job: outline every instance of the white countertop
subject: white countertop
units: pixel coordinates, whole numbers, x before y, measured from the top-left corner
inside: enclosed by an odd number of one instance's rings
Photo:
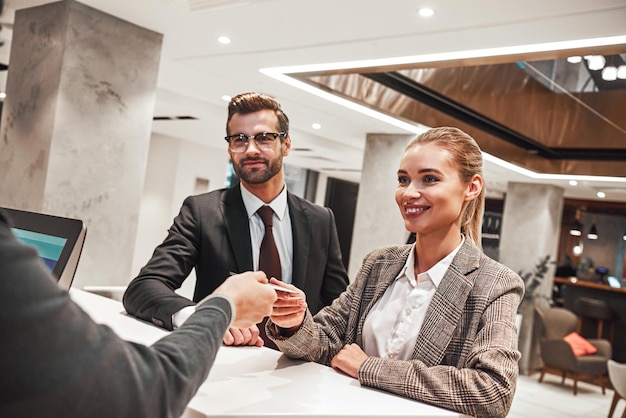
[[[367,387],[362,387],[357,380],[320,364],[291,360],[273,349],[253,347],[230,347],[224,346],[219,351],[209,376],[190,403],[184,417],[188,418],[207,417],[355,417],[460,417],[464,415]],[[108,324],[121,338],[150,345],[169,332],[142,321],[127,316],[120,302],[73,288],[70,293],[73,300],[77,303],[97,322]]]

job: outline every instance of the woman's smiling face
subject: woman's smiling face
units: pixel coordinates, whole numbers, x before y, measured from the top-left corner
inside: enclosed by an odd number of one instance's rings
[[[470,197],[471,184],[465,184],[461,181],[458,170],[448,151],[432,143],[414,145],[406,151],[401,160],[398,171],[398,185],[395,194],[396,201],[404,220],[406,229],[423,236],[435,232],[441,232],[445,235],[452,228],[458,231],[460,227],[461,217],[465,203]]]

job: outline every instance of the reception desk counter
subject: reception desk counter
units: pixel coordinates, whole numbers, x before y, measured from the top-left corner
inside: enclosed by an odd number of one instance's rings
[[[185,418],[208,417],[431,417],[461,417],[465,415],[404,398],[374,389],[360,386],[358,381],[325,366],[314,363],[290,360],[279,352],[268,348],[246,347],[224,347],[220,349],[209,376],[190,403],[184,415]],[[120,302],[73,288],[69,295],[97,322],[107,324],[122,338],[145,344],[152,344],[168,332],[126,315]]]
[[[578,314],[577,300],[582,297],[598,299],[605,301],[612,312],[614,316],[613,323],[614,329],[613,352],[613,359],[622,363],[626,363],[626,288],[614,288],[600,283],[580,280],[575,277],[555,277],[554,281],[555,285],[561,287],[562,302],[564,307]],[[586,337],[591,338],[596,338],[595,332],[596,328],[594,324],[587,321],[584,325],[582,334]],[[609,323],[604,328],[603,337],[609,339],[610,333]]]
[[[626,298],[626,288],[614,288],[605,284],[584,280],[577,279],[576,277],[555,277],[554,280],[556,284],[573,286],[582,288],[599,290],[599,291],[625,295]]]

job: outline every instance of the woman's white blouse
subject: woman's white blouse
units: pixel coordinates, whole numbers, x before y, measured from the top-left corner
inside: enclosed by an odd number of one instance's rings
[[[423,322],[426,311],[435,293],[438,286],[456,254],[463,243],[464,237],[460,244],[448,255],[426,272],[419,274],[416,281],[414,270],[415,251],[414,246],[400,273],[373,307],[366,318],[363,330],[363,350],[370,356],[404,360],[412,359],[415,343]]]

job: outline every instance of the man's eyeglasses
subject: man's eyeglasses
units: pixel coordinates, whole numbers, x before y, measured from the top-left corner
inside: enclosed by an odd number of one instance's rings
[[[280,137],[287,137],[285,132],[274,133],[276,132],[262,132],[254,135],[248,136],[242,133],[226,136],[225,139],[229,144],[230,150],[236,153],[243,152],[247,149],[250,139],[254,139],[255,142],[259,150],[268,150],[273,149],[276,139]]]

